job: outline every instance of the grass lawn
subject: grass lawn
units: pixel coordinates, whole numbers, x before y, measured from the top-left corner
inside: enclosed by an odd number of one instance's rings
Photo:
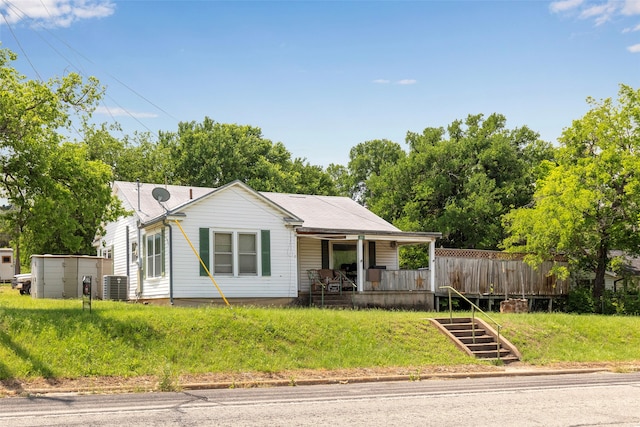
[[[0,286],[0,380],[44,378],[119,377],[180,375],[253,372],[268,373],[301,370],[332,370],[356,368],[397,367],[416,369],[423,367],[486,364],[465,355],[425,320],[429,317],[442,317],[444,313],[369,310],[339,311],[305,308],[202,307],[198,308],[169,307],[105,301],[93,301],[93,312],[83,311],[81,300],[35,300],[6,286]],[[520,349],[525,363],[541,365],[563,362],[640,362],[640,318],[535,313],[513,315],[491,314],[504,327],[503,334]]]

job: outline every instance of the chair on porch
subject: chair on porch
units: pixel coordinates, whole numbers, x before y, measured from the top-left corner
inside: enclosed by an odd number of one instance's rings
[[[340,288],[342,284],[342,278],[334,271],[328,268],[324,268],[317,270],[309,270],[309,279],[311,282],[311,287],[317,289],[325,289],[329,292],[340,292]]]

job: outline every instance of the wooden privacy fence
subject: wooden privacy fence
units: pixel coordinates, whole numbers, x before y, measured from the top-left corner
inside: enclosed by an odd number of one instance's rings
[[[548,275],[553,265],[553,261],[545,262],[535,270],[523,261],[524,254],[515,254],[493,251],[445,249],[436,249],[436,293],[447,293],[440,290],[439,286],[450,286],[462,293],[472,295],[549,296],[567,295],[569,288],[569,280],[560,280],[554,275]],[[558,258],[555,262],[567,266],[566,260]]]

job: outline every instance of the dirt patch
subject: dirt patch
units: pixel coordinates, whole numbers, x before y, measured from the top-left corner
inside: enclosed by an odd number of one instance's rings
[[[88,377],[69,379],[64,378],[52,379],[5,380],[0,382],[0,396],[26,396],[50,393],[83,393],[88,394],[130,392],[175,391],[186,389],[223,388],[237,388],[287,386],[375,381],[417,381],[438,378],[515,373],[544,373],[567,370],[606,370],[614,372],[631,372],[640,371],[640,361],[635,363],[561,363],[543,366],[527,365],[519,361],[505,366],[479,365],[436,366],[383,368],[364,368],[329,370],[296,370],[273,373],[253,372],[231,373],[210,373],[160,377],[154,376],[120,377]]]

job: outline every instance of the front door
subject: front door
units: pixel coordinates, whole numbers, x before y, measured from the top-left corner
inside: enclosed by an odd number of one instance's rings
[[[334,243],[332,246],[332,252],[333,270],[341,270],[345,272],[347,276],[353,280],[355,279],[357,272],[357,247],[355,243]]]

